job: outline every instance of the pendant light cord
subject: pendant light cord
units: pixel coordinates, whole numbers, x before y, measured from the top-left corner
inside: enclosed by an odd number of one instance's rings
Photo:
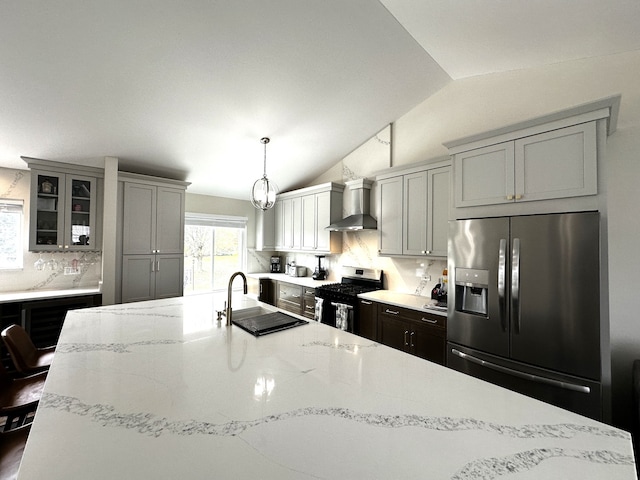
[[[267,137],[263,137],[261,140],[261,144],[262,142],[264,146],[264,165],[263,178],[265,179],[267,178],[266,169],[266,146],[269,142],[271,140]]]

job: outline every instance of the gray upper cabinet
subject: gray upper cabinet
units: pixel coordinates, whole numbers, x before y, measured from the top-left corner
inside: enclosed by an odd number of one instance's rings
[[[156,208],[157,186],[145,184],[140,184],[132,182],[124,182],[124,198],[125,206],[123,214],[124,221],[123,236],[123,254],[155,254],[156,218]]]
[[[184,202],[185,190],[131,182],[124,182],[124,200],[126,207],[123,213],[124,217],[123,240],[123,254],[131,254],[182,253],[184,242]]]
[[[296,251],[323,254],[328,253],[340,253],[342,246],[341,232],[331,232],[324,230],[327,226],[342,218],[342,198],[344,186],[332,183],[327,183],[315,186],[280,194],[274,208],[273,220],[274,224],[275,250],[284,251]],[[258,235],[264,234],[269,228],[262,224]],[[268,221],[268,217],[264,216],[264,222]]]
[[[431,163],[397,169],[381,174],[377,177],[377,185],[379,213],[378,223],[379,243],[379,254],[393,256],[403,255],[410,256],[447,256],[447,241],[450,204],[450,166],[448,162]]]
[[[402,255],[403,241],[403,176],[396,176],[394,177],[377,180],[378,203],[379,209],[377,224],[379,239],[379,249],[378,253],[382,255]]]
[[[316,218],[317,210],[316,195],[312,194],[301,197],[301,240],[300,245],[303,250],[313,250],[316,246],[317,229]]]
[[[101,249],[101,208],[99,204],[102,200],[99,190],[101,186],[103,171],[97,168],[80,166],[23,157],[31,169],[29,251],[76,251]]]
[[[276,233],[275,216],[278,209],[274,207],[267,210],[256,210],[256,249],[259,251],[274,251],[276,248]]]
[[[593,121],[588,123],[577,125],[458,153],[454,157],[455,183],[455,207],[461,207],[564,198],[578,196],[593,195],[597,193],[597,166],[596,125]]]
[[[185,190],[167,187],[159,186],[157,192],[156,231],[156,253],[166,254],[173,253],[178,253],[182,254],[184,251],[184,228]]]
[[[596,210],[600,208],[604,181],[598,178],[598,160],[606,144],[606,137],[615,131],[621,96],[616,95],[488,131],[444,143],[453,161],[453,218],[471,218]]]

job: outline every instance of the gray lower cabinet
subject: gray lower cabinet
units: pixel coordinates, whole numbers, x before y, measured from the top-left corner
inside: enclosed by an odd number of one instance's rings
[[[277,300],[276,307],[289,311],[298,315],[302,315],[303,311],[303,287],[298,285],[277,281]]]
[[[183,294],[184,259],[184,230],[185,190],[189,183],[121,172],[119,176],[119,200],[121,204],[121,218],[119,222],[120,233],[121,277],[120,299],[122,303],[180,296]]]
[[[303,287],[303,292],[302,311],[303,316],[311,319],[315,319],[315,288],[309,287]]]
[[[183,296],[183,265],[184,259],[183,254],[161,254],[157,255],[123,255],[122,303]]]

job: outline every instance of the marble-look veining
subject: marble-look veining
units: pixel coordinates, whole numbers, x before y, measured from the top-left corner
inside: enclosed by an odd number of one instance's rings
[[[376,427],[389,428],[415,427],[440,431],[455,431],[478,430],[518,438],[560,438],[569,439],[580,433],[626,439],[626,435],[615,429],[570,424],[550,425],[526,425],[519,427],[491,423],[468,418],[430,417],[415,415],[390,415],[356,412],[350,409],[338,407],[306,407],[249,421],[238,421],[234,420],[220,424],[213,424],[196,420],[180,421],[161,418],[149,412],[126,413],[117,411],[113,406],[102,404],[87,404],[74,397],[46,393],[42,398],[41,407],[55,409],[83,416],[87,416],[104,426],[130,428],[147,435],[158,436],[165,434],[175,434],[186,435],[199,434],[223,436],[234,436],[261,424],[280,421],[296,417],[311,416],[329,416],[348,421],[358,422]],[[633,462],[633,456],[626,455],[627,462]]]
[[[15,191],[22,179],[26,176],[24,171],[18,171],[13,171],[13,178],[6,187],[6,191],[4,189],[0,195],[0,198],[15,198]]]
[[[304,347],[320,346],[333,349],[341,349],[346,350],[352,352],[356,352],[361,349],[366,348],[375,348],[379,346],[379,344],[373,343],[366,345],[362,345],[358,343],[333,343],[316,341],[305,344],[300,345]]]
[[[215,310],[221,297],[198,296],[95,308],[69,312],[30,436],[19,478],[98,478],[146,478],[170,478],[357,479],[418,478],[468,480],[475,479],[604,478],[608,480],[637,478],[629,433],[528,398],[317,322],[259,338],[215,321]],[[237,310],[257,303],[246,296],[233,297]]]
[[[60,354],[70,353],[89,352],[106,351],[116,353],[131,353],[134,347],[144,346],[169,345],[184,342],[176,340],[159,340],[153,341],[143,341],[127,343],[58,343],[56,349],[56,353],[62,353]]]
[[[622,455],[616,452],[604,451],[587,451],[558,448],[543,448],[525,451],[499,458],[484,459],[471,462],[465,466],[451,478],[455,480],[465,480],[478,479],[489,480],[504,476],[532,470],[544,461],[553,458],[579,459],[588,462],[615,465],[628,465],[633,464],[633,457],[629,455]]]

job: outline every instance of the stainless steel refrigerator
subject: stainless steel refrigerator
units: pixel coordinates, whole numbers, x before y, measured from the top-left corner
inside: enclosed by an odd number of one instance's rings
[[[601,419],[600,299],[599,216],[598,212],[521,216],[450,221],[448,254],[449,258],[449,281],[447,339],[447,365],[452,368],[553,404],[597,419]]]

